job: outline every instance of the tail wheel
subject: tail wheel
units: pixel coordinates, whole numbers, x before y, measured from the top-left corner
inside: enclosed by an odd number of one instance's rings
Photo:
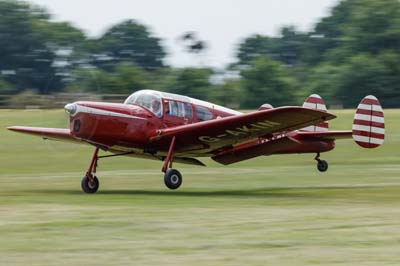
[[[164,178],[164,182],[167,187],[172,190],[176,189],[180,187],[182,183],[182,176],[178,170],[174,169],[168,169],[165,173]]]
[[[95,176],[93,176],[92,181],[85,175],[82,179],[81,185],[82,189],[85,193],[87,193],[91,194],[96,193],[99,187],[99,181],[97,177]]]
[[[328,165],[327,161],[323,160],[319,160],[317,166],[317,167],[320,172],[324,172],[328,170]]]

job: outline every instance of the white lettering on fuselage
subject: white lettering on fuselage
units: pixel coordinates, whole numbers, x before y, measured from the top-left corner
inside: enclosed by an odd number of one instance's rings
[[[228,137],[243,137],[251,135],[254,133],[259,133],[264,131],[267,129],[271,129],[277,126],[282,125],[280,123],[267,120],[264,121],[255,123],[247,126],[245,125],[232,129],[228,129],[223,133],[216,136],[200,136],[198,139],[203,142],[212,143],[218,142]]]

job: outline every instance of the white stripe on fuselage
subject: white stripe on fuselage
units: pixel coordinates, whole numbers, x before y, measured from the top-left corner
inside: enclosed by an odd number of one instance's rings
[[[76,103],[77,109],[74,115],[73,116],[77,115],[79,113],[84,113],[100,115],[109,116],[119,117],[128,118],[132,118],[146,120],[145,118],[140,117],[131,115],[123,114],[118,112],[108,111],[100,109],[90,107],[82,106]]]

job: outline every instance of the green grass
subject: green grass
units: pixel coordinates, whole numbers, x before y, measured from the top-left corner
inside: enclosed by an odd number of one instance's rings
[[[184,176],[183,186],[178,191],[169,191],[164,186],[159,162],[119,157],[100,160],[98,174],[101,183],[99,193],[87,196],[80,190],[80,180],[88,165],[92,151],[91,147],[58,142],[45,141],[39,138],[3,130],[6,126],[17,125],[56,127],[67,127],[67,119],[63,111],[4,111],[0,112],[0,248],[0,265],[388,265],[398,265],[400,258],[400,167],[398,158],[400,147],[400,110],[386,110],[386,144],[380,148],[372,150],[361,149],[350,140],[339,141],[335,150],[322,156],[331,164],[327,173],[318,173],[312,154],[263,157],[225,167],[206,159],[207,168],[195,168],[176,164]],[[334,129],[350,129],[353,111],[334,111],[339,117],[330,124]]]

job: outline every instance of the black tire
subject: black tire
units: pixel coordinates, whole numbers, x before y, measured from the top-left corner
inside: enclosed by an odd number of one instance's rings
[[[321,161],[318,161],[317,167],[320,172],[324,172],[328,170],[328,165],[327,161],[323,160],[319,160]]]
[[[95,176],[94,175],[93,180],[94,181],[90,182],[88,177],[86,176],[85,175],[82,179],[81,185],[82,189],[85,193],[87,193],[91,194],[96,193],[99,187],[99,181],[97,177]]]
[[[178,170],[174,169],[168,169],[165,174],[164,177],[164,182],[167,187],[172,190],[176,189],[180,187],[182,183],[182,176]]]

